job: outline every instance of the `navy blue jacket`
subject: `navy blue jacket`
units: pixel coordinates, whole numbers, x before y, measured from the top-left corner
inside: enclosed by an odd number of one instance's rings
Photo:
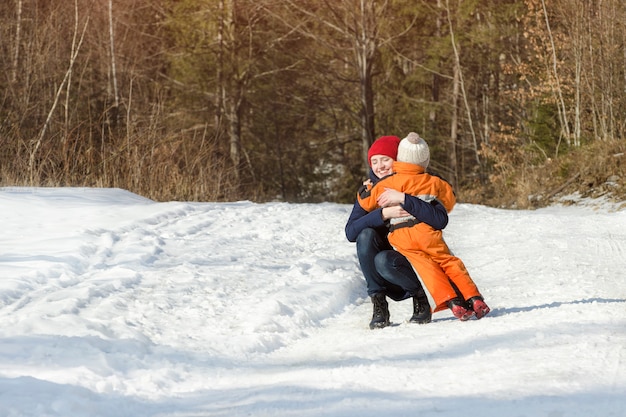
[[[388,229],[388,221],[384,221],[382,217],[382,207],[370,212],[365,211],[356,200],[345,228],[346,238],[351,242],[355,242],[360,232],[366,228],[375,228],[381,236],[386,236]],[[448,215],[444,206],[435,200],[432,203],[424,201],[414,196],[406,195],[404,204],[400,204],[404,209],[418,220],[426,223],[437,230],[441,230],[445,228],[448,222]],[[370,169],[370,177],[375,184],[379,180]]]

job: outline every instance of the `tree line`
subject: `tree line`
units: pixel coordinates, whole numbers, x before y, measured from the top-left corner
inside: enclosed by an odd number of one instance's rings
[[[520,169],[532,168],[593,143],[624,140],[626,124],[626,6],[622,0],[42,0],[10,0],[0,5],[0,183],[4,185],[120,187],[156,200],[228,201],[233,200],[312,202],[323,201],[350,202],[367,171],[366,150],[377,136],[419,132],[430,144],[432,170],[449,180],[460,194],[480,200],[506,191],[519,177]]]

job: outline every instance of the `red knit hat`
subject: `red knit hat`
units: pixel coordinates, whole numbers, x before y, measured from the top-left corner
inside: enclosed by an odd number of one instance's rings
[[[384,155],[390,157],[395,160],[397,159],[398,146],[400,142],[400,138],[396,136],[382,136],[373,143],[368,151],[368,163],[371,167],[371,157],[375,155]]]

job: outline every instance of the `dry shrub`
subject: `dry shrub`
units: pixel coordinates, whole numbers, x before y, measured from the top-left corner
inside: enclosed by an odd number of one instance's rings
[[[616,202],[626,200],[626,142],[618,140],[598,141],[571,150],[567,153],[555,158],[545,158],[539,159],[536,150],[520,147],[510,151],[503,157],[498,158],[488,182],[479,186],[472,184],[459,190],[462,200],[467,202],[505,208],[516,208],[525,209],[542,207],[558,202],[566,202],[567,196],[576,194],[581,197],[588,198],[603,197]],[[494,153],[486,155],[494,158]]]
[[[618,140],[611,141],[598,141],[575,150],[561,159],[556,171],[569,180],[549,196],[552,200],[577,192],[583,197],[594,198],[605,197],[613,201],[622,201],[626,199],[626,142]]]
[[[158,201],[218,201],[231,200],[237,197],[238,188],[232,165],[228,163],[228,156],[222,153],[215,137],[208,137],[202,132],[184,132],[177,134],[171,134],[165,137],[157,137],[133,141],[130,152],[119,152],[111,157],[121,169],[108,170],[109,186],[117,186]]]

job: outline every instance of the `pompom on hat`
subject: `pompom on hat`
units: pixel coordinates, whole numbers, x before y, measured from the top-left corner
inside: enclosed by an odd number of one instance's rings
[[[428,145],[425,140],[420,137],[417,133],[411,132],[403,139],[400,142],[397,153],[397,161],[410,163],[421,166],[425,169],[428,167],[430,159],[430,154]]]
[[[371,160],[372,156],[377,155],[384,155],[396,160],[397,156],[398,146],[400,142],[400,138],[396,136],[382,136],[375,141],[371,146],[368,151],[368,163],[371,167]]]

